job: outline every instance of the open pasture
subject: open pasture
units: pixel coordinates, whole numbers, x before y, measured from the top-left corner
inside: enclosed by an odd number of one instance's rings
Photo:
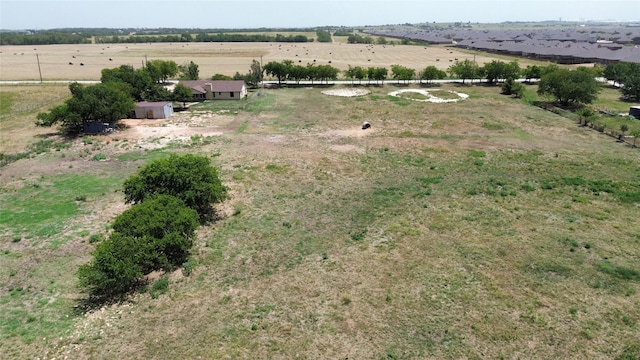
[[[329,64],[341,70],[345,70],[350,66],[383,66],[390,68],[394,63],[420,70],[431,64],[445,71],[455,60],[474,59],[474,54],[464,52],[453,47],[405,45],[372,45],[338,43],[165,43],[117,44],[50,45],[42,46],[0,46],[0,80],[40,80],[37,53],[43,80],[100,80],[101,69],[129,65],[140,68],[146,59],[174,60],[179,65],[193,61],[198,64],[201,78],[208,78],[217,73],[231,76],[238,72],[247,73],[252,60],[262,60],[263,64],[273,61],[280,61],[288,59],[303,65],[310,63]],[[476,61],[481,65],[494,59],[490,54],[477,54]],[[521,65],[529,64],[527,60],[521,60]]]
[[[370,93],[359,98],[322,95],[323,88],[291,88],[265,91],[250,102],[205,102],[163,121],[127,120],[128,128],[109,136],[91,136],[71,140],[50,136],[50,150],[3,166],[0,175],[0,228],[0,353],[9,358],[78,359],[136,358],[331,359],[454,359],[517,358],[548,359],[615,358],[640,346],[640,224],[637,220],[640,189],[640,158],[637,151],[563,117],[499,94],[499,87],[448,85],[426,88],[440,94],[455,91],[470,95],[457,103],[430,103],[388,95],[395,90],[422,89],[416,86],[369,86]],[[78,265],[87,261],[94,243],[108,234],[110,221],[126,208],[119,185],[142,164],[173,152],[206,154],[221,170],[222,181],[230,187],[232,198],[219,209],[221,219],[200,229],[193,255],[189,277],[180,270],[168,274],[167,292],[153,297],[148,290],[132,295],[131,300],[83,312],[74,273]],[[372,129],[360,130],[362,121],[371,122]]]

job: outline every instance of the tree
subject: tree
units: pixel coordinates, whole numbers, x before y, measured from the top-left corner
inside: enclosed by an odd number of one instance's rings
[[[636,129],[631,131],[630,135],[634,137],[633,146],[634,148],[636,145],[636,141],[640,136],[640,129]]]
[[[405,83],[410,80],[415,76],[415,70],[404,66],[395,64],[391,66],[392,77],[395,79],[401,80],[405,81]]]
[[[146,165],[136,174],[127,179],[124,183],[125,202],[137,204],[153,196],[162,194],[174,196],[183,201],[185,205],[195,210],[203,217],[212,214],[211,205],[225,200],[228,196],[227,187],[222,184],[218,174],[218,170],[210,165],[210,159],[203,156],[189,154],[183,155],[172,155],[167,158],[156,160]]]
[[[111,69],[103,69],[101,73],[101,83],[118,82],[125,83],[130,86],[129,92],[135,101],[141,101],[145,99],[143,95],[150,87],[157,86],[154,82],[149,73],[143,69],[134,70],[133,66],[127,65],[121,65],[120,67]]]
[[[261,66],[261,63],[254,59],[253,59],[251,64],[250,67],[249,73],[246,79],[247,84],[251,87],[257,87],[263,80],[263,70]]]
[[[428,84],[434,80],[438,80],[443,79],[446,77],[446,72],[443,71],[432,65],[427,67],[421,71],[419,76],[421,81],[426,80]]]
[[[182,102],[183,104],[183,108],[186,108],[186,102],[189,101],[193,100],[193,97],[192,90],[188,87],[182,84],[176,84],[176,85],[173,90],[173,101]]]
[[[513,60],[505,65],[504,71],[502,75],[502,80],[508,79],[510,78],[514,79],[518,79],[522,73],[522,69],[521,69],[517,60]]]
[[[449,72],[452,76],[456,76],[463,80],[463,85],[466,79],[474,79],[480,76],[481,72],[480,68],[473,60],[466,59],[462,61],[455,61],[454,64],[449,67]]]
[[[626,132],[627,130],[628,132],[629,128],[627,124],[622,124],[620,127],[620,129],[623,137]]]
[[[158,101],[170,101],[173,99],[173,95],[171,91],[167,88],[158,84],[155,84],[150,87],[144,90],[142,96],[145,101],[155,102]]]
[[[383,67],[370,67],[368,68],[367,69],[367,76],[369,80],[369,81],[374,80],[376,81],[376,85],[379,81],[384,81],[386,78],[388,74],[388,69],[387,69]]]
[[[307,79],[311,81],[313,83],[317,78],[318,80],[318,74],[319,70],[314,64],[308,63],[306,67],[306,71]]]
[[[178,66],[176,62],[171,60],[167,61],[161,60],[151,60],[147,62],[145,68],[149,73],[154,82],[158,83],[162,83],[166,82],[170,78],[176,76],[178,73]]]
[[[78,131],[82,129],[84,123],[95,122],[101,122],[114,123],[123,118],[127,117],[130,112],[134,109],[134,103],[128,92],[129,88],[125,84],[114,82],[103,83],[87,86],[80,84],[76,82],[69,85],[72,96],[62,105],[52,108],[49,113],[38,113],[36,125],[41,126],[52,126],[59,123],[67,130],[72,131]]]
[[[344,76],[350,79],[353,85],[353,80],[355,77],[355,72],[354,68],[350,65],[348,65],[348,69],[343,71]]]
[[[233,80],[233,77],[227,75],[221,74],[217,73],[219,74],[214,74],[211,78],[211,80]]]
[[[274,61],[271,61],[264,66],[264,69],[267,75],[274,76],[278,79],[279,84],[286,80],[289,72],[289,66],[285,63],[278,62]]]
[[[636,64],[637,69],[628,75],[623,79],[623,85],[621,89],[622,94],[629,99],[635,101],[640,101],[640,64]]]
[[[365,77],[366,77],[366,73],[365,69],[359,66],[357,66],[353,68],[353,74],[355,78],[359,80],[359,82],[360,84]]]
[[[524,85],[518,82],[513,78],[508,78],[502,86],[502,93],[506,95],[512,95],[517,98],[521,98],[523,96],[524,92]]]
[[[289,78],[299,83],[300,80],[308,78],[307,77],[307,69],[305,66],[299,65],[293,65],[289,70]]]
[[[199,68],[197,64],[196,64],[192,61],[191,60],[188,64],[184,64],[179,67],[179,71],[181,75],[180,78],[182,80],[199,80]]]
[[[542,75],[538,89],[538,94],[547,94],[551,95],[564,106],[571,104],[591,104],[597,97],[597,95],[600,90],[600,86],[589,71],[579,70],[558,69]]]
[[[500,79],[504,77],[506,65],[503,61],[494,60],[484,65],[483,70],[485,74],[488,83],[492,84],[496,82]]]
[[[318,80],[328,82],[328,80],[335,80],[340,71],[336,68],[330,65],[319,65],[315,68],[317,69],[316,75]]]
[[[589,124],[589,122],[591,122],[593,117],[595,113],[591,107],[584,107],[576,111],[576,113],[579,117],[579,122],[580,124],[585,126]]]
[[[539,66],[535,65],[529,65],[524,69],[523,74],[524,75],[527,82],[531,82],[532,79],[539,79],[541,76],[541,69]]]
[[[330,35],[329,31],[321,29],[318,29],[316,32],[318,42],[324,43],[328,43],[332,42],[331,33]]]

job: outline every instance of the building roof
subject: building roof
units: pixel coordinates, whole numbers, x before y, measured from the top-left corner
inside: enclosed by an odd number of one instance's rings
[[[136,103],[136,106],[140,107],[151,106],[164,106],[167,104],[173,104],[169,101],[164,101],[160,102],[140,102]]]
[[[187,81],[180,81],[180,85],[181,84],[188,87],[195,91],[202,93],[206,93],[205,84],[212,84],[212,92],[241,92],[246,85],[243,80],[189,80]]]

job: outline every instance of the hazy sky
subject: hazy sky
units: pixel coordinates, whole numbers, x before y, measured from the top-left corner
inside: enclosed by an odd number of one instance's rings
[[[572,21],[597,20],[640,21],[640,0],[435,0],[393,0],[381,1],[359,0],[181,0],[66,0],[0,0],[0,29],[47,29],[68,27],[147,28],[153,27],[206,28],[310,27],[328,25],[354,26],[428,22],[450,22],[457,21],[486,22],[561,20]]]

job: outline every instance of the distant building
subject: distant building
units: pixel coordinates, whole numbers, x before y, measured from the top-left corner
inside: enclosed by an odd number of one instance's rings
[[[137,103],[134,111],[136,119],[164,119],[170,117],[173,113],[173,106],[172,102],[141,102]]]
[[[180,84],[192,89],[193,101],[216,100],[239,100],[247,96],[247,88],[246,83],[242,80],[193,80],[189,81],[181,81]]]

